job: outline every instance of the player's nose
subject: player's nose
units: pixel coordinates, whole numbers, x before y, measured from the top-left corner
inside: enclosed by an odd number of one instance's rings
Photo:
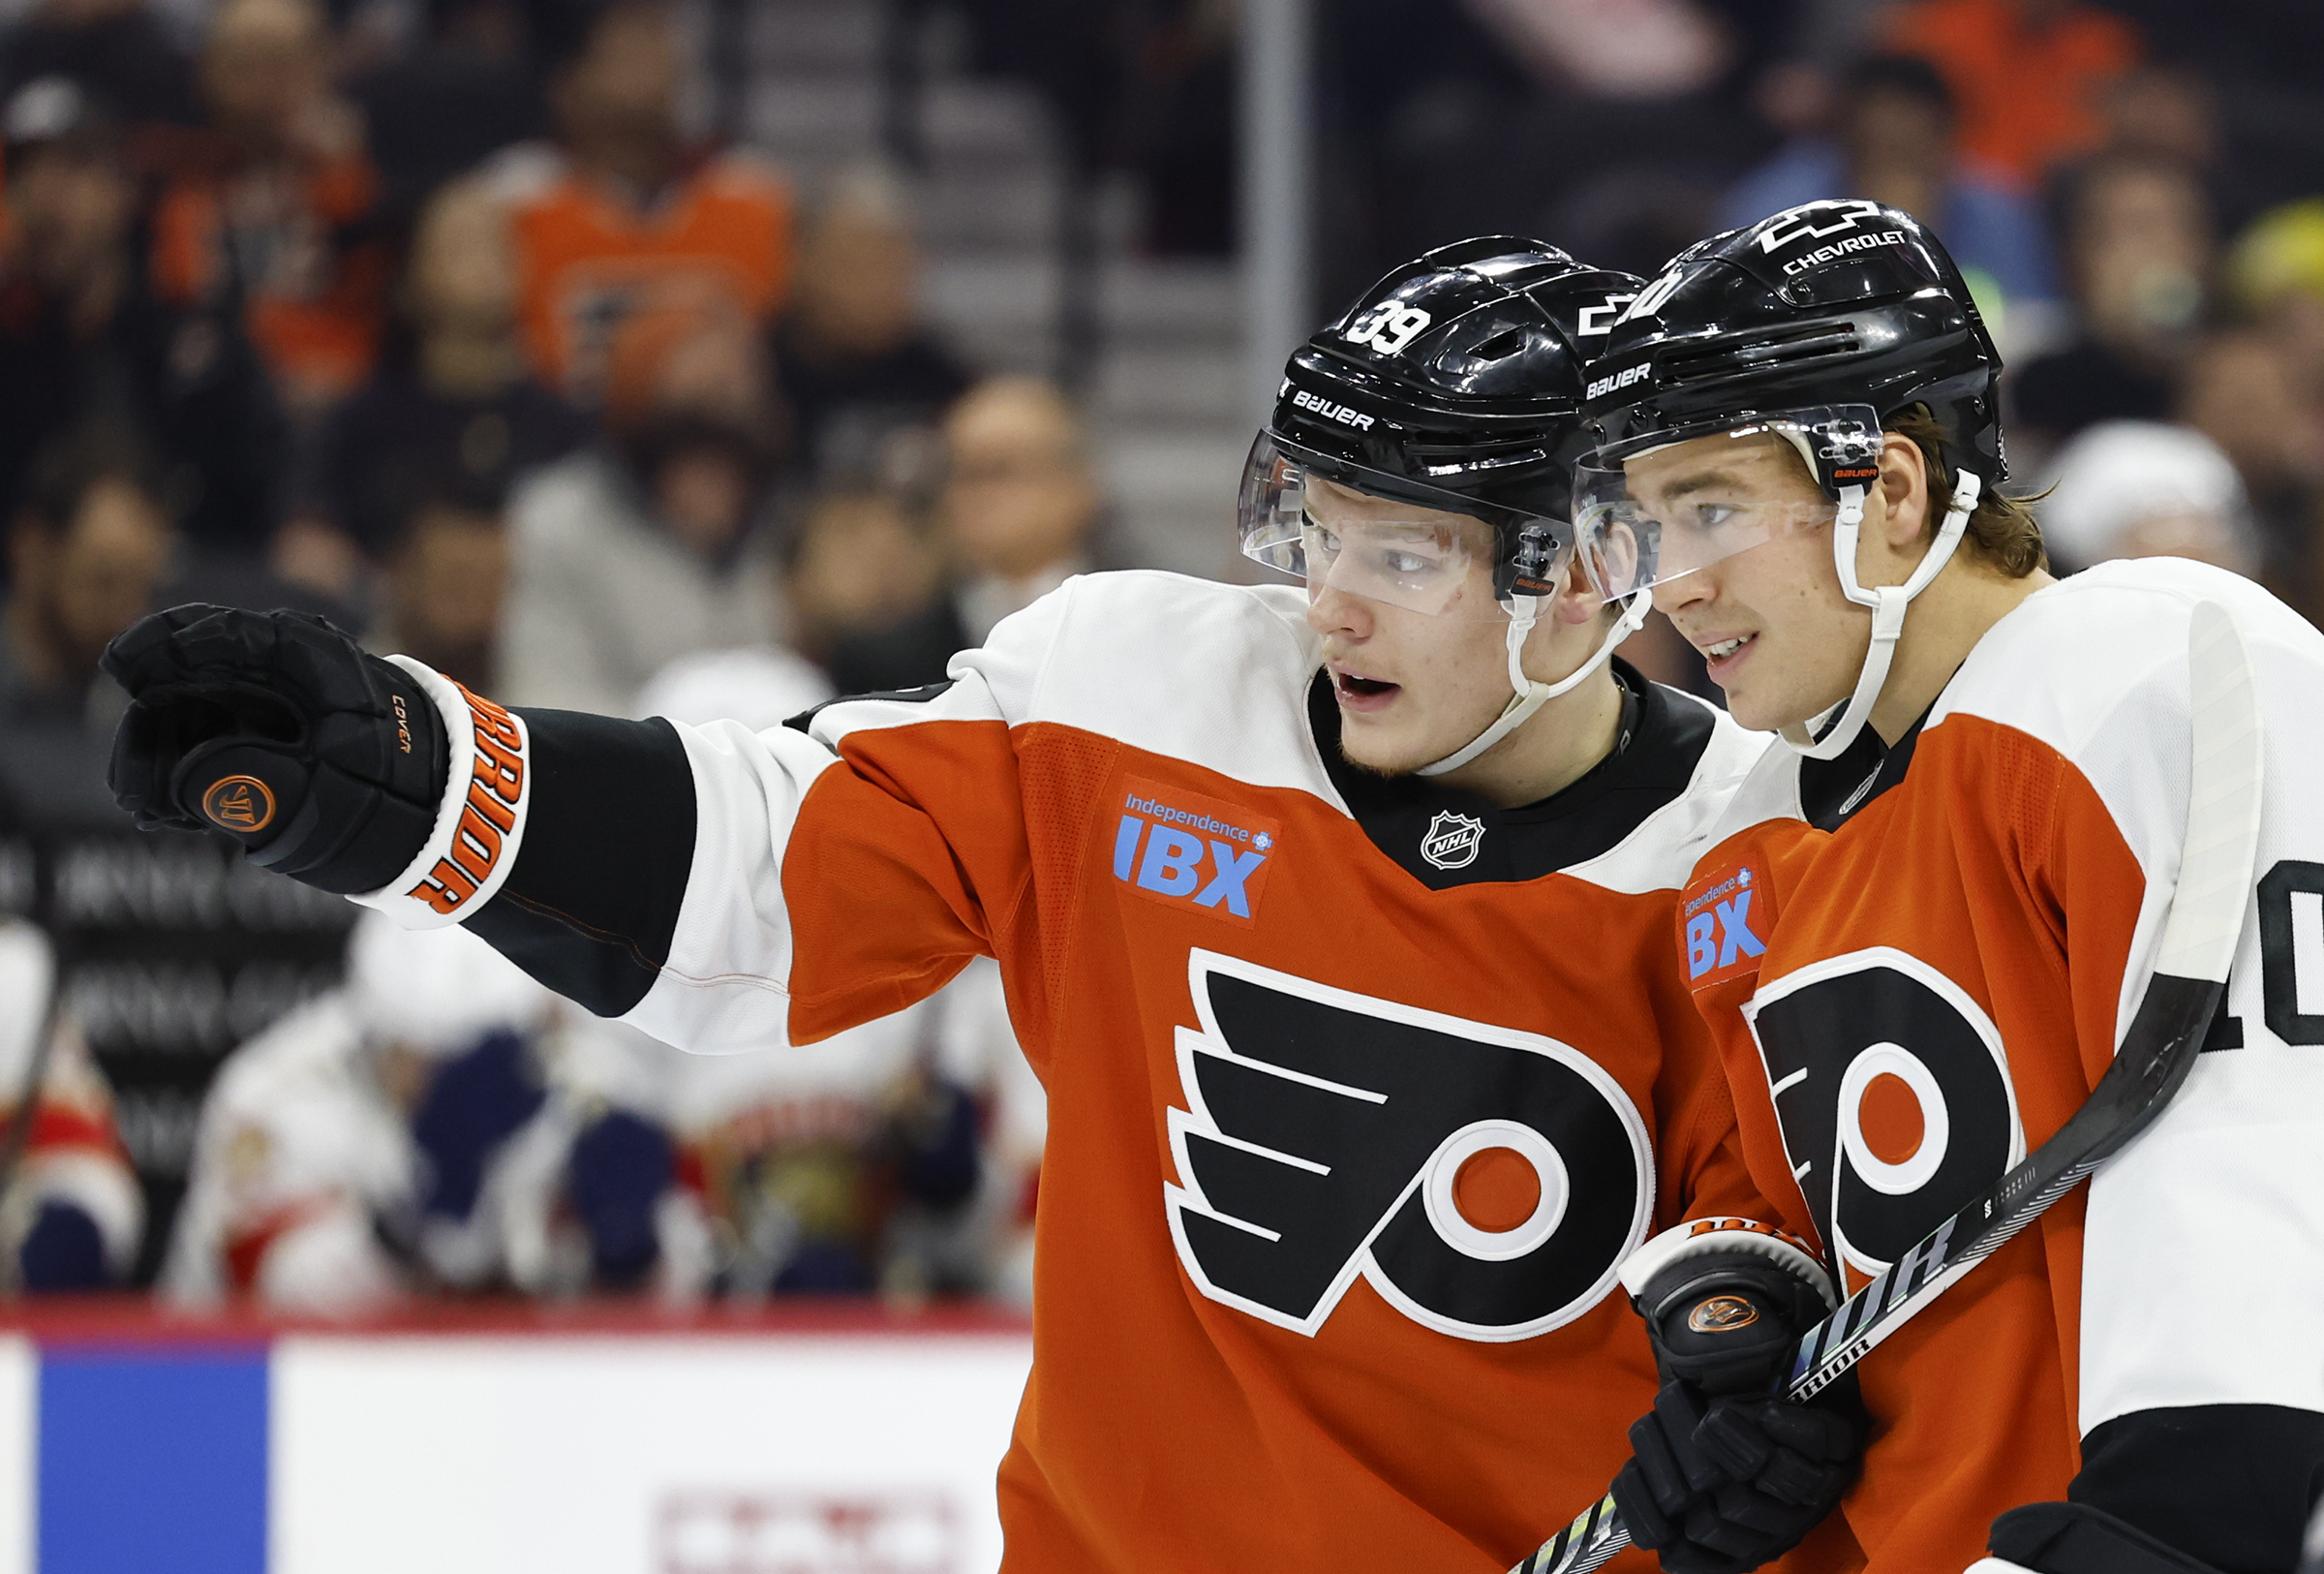
[[[1706,570],[1697,570],[1658,583],[1652,588],[1651,598],[1654,607],[1668,617],[1676,618],[1682,611],[1705,606],[1715,600],[1718,587],[1712,574]]]
[[[1311,592],[1306,617],[1311,629],[1325,637],[1336,633],[1360,640],[1370,637],[1374,627],[1372,605],[1366,599],[1327,585]]]

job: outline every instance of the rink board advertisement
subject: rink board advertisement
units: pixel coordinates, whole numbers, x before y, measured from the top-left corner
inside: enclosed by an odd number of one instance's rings
[[[989,1326],[939,1332],[318,1332],[88,1340],[47,1329],[0,1335],[0,1574],[148,1574],[160,1567],[177,1574],[991,1574],[1001,1555],[993,1485],[1031,1357],[1023,1331]]]

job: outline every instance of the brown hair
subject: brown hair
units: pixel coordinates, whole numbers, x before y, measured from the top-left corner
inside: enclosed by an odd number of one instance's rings
[[[2005,496],[1991,486],[1981,492],[1967,523],[1963,546],[1976,558],[2007,578],[2022,578],[2049,566],[2039,525],[2026,500]],[[1942,427],[1924,406],[1914,405],[1885,420],[1885,430],[1908,439],[1920,448],[1927,465],[1930,515],[1926,531],[1932,539],[1953,497],[1952,468],[1943,455],[1948,444]]]

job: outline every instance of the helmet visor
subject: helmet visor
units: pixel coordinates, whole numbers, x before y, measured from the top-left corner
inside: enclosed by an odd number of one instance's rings
[[[1506,619],[1512,595],[1553,595],[1572,548],[1573,529],[1564,522],[1523,513],[1305,450],[1264,430],[1253,445],[1240,494],[1239,526],[1242,554],[1305,581],[1312,600],[1329,589],[1430,615]]]
[[[1820,531],[1833,523],[1838,507],[1826,484],[1863,483],[1876,477],[1881,427],[1869,408],[1827,407],[1806,411],[1726,419],[1666,430],[1603,448],[1576,468],[1575,498],[1579,552],[1602,595],[1611,599],[1673,580],[1779,539]]]

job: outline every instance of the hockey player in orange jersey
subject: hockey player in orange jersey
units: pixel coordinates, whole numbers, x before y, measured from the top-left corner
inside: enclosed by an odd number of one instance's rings
[[[121,801],[151,822],[201,823],[235,793],[253,857],[419,925],[463,921],[564,995],[692,1050],[779,1052],[921,1000],[980,953],[997,957],[1018,1034],[1051,1096],[1035,1264],[1035,1365],[998,1486],[1011,1571],[1499,1571],[1574,1500],[1602,1493],[1658,1372],[1617,1277],[1658,1230],[1637,1292],[1658,1312],[1719,1294],[1754,1309],[1721,1339],[1762,1366],[1829,1303],[1812,1254],[1767,1232],[1737,1155],[1728,1093],[1667,941],[1676,892],[1717,811],[1766,742],[1609,658],[1645,604],[1608,602],[1575,556],[1567,507],[1584,353],[1638,286],[1535,242],[1489,237],[1408,263],[1294,355],[1241,495],[1245,550],[1306,582],[1250,589],[1143,571],[1081,576],[1006,621],[930,689],[834,701],[787,730],[505,710],[406,659],[371,659],[311,624],[189,607],[149,620],[115,648],[111,668],[137,695],[116,755]],[[1769,1450],[1771,1490],[1738,1490],[1706,1515],[1747,1551],[1821,1518],[1853,1470],[1854,1429],[1835,1421]],[[1853,1566],[1838,1526],[1797,1567]]]
[[[1959,274],[1933,234],[1902,211],[1855,200],[1806,204],[1687,250],[1633,304],[1587,376],[1603,446],[1577,475],[1576,522],[1617,590],[1644,587],[1707,660],[1738,721],[1784,734],[1734,798],[1680,904],[1679,941],[1697,1002],[1721,1041],[1748,1159],[1769,1198],[1791,1203],[1851,1289],[1882,1270],[2066,1121],[2105,1070],[2152,975],[2189,814],[2189,621],[2199,601],[2225,607],[2252,654],[2268,746],[2256,890],[2225,1003],[2189,1080],[2152,1128],[1856,1367],[1875,1433],[1844,1516],[1879,1574],[2181,1574],[2290,1568],[2324,1470],[2324,1087],[2314,1063],[2324,819],[2315,803],[2324,636],[2248,580],[2180,559],[2114,563],[2055,581],[2027,506],[2004,498],[1996,354]],[[1691,1495],[1719,1491],[1716,1469],[1683,1482],[1664,1466],[1690,1446],[1650,1427],[1616,1497],[1641,1542],[1683,1549]]]

